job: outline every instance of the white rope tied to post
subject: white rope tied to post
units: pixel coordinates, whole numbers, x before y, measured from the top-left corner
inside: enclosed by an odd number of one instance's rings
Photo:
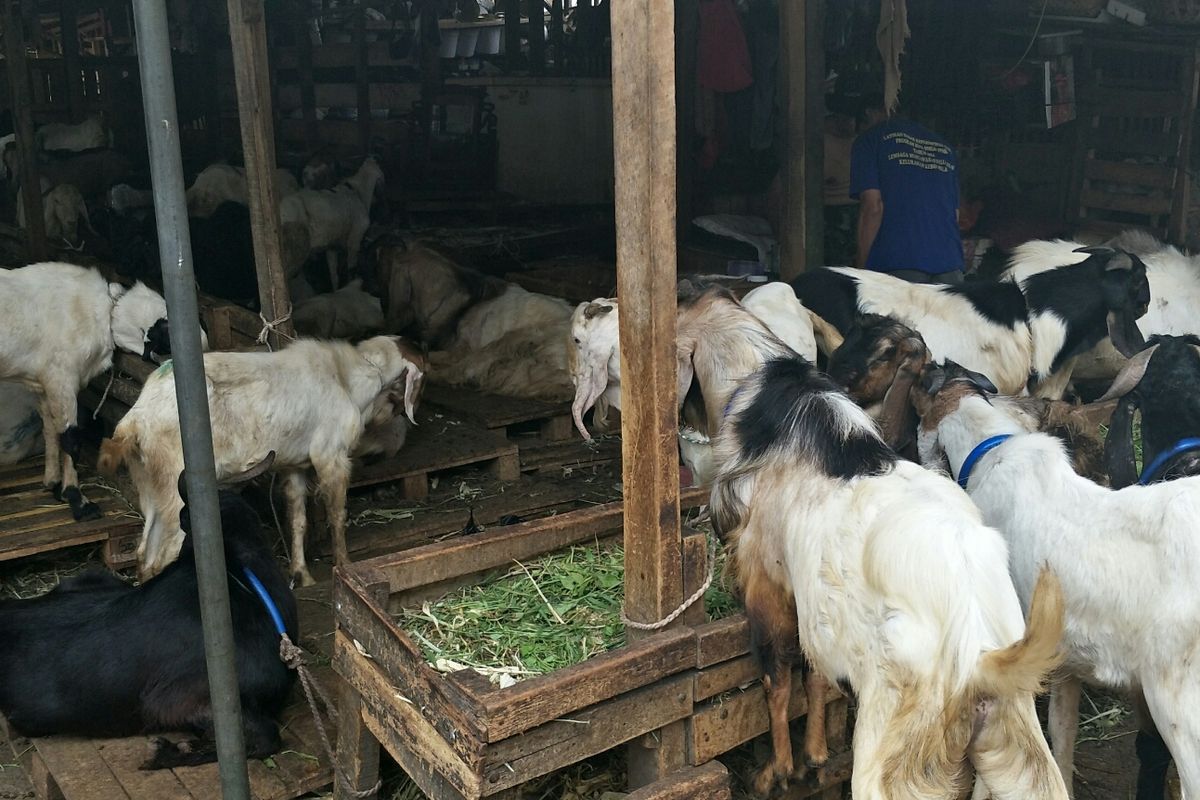
[[[353,788],[354,783],[342,770],[336,759],[314,697],[314,691],[319,695],[331,718],[336,723],[336,714],[334,706],[321,686],[311,674],[305,665],[303,649],[293,643],[285,633],[280,640],[280,659],[290,668],[297,672],[316,724],[318,733],[331,767],[343,783],[349,796],[355,798],[367,798],[373,796],[381,789],[382,781],[378,779],[374,786],[365,790],[357,790]]]
[[[678,607],[663,619],[654,623],[637,622],[628,618],[623,608],[621,614],[621,621],[627,627],[643,631],[655,631],[663,629],[674,622],[703,596],[711,586],[715,576],[716,539],[710,534],[708,544],[708,566],[707,577],[700,587]]]
[[[115,378],[115,367],[111,367],[109,371],[109,379],[104,391],[93,413],[92,417],[93,421],[97,419],[107,399],[110,390]]]
[[[260,311],[259,316],[263,326],[256,340],[259,345],[266,345],[270,351],[271,347],[269,341],[269,336],[273,334],[287,340],[293,340],[295,338],[279,330],[278,326],[283,324],[291,319],[291,310],[274,320],[268,321],[264,314]]]

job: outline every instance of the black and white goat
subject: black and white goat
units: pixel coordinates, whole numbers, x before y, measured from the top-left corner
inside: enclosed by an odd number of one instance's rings
[[[44,486],[70,505],[76,520],[100,515],[98,507],[86,501],[79,489],[74,460],[78,455],[77,394],[85,383],[111,367],[114,351],[120,349],[146,357],[170,354],[166,302],[155,292],[138,282],[131,288],[107,281],[98,271],[66,263],[48,262],[11,270],[0,270],[0,380],[16,381],[37,394],[43,429],[45,456]]]
[[[110,737],[185,730],[199,738],[181,745],[157,739],[155,752],[144,768],[168,768],[216,761],[211,708],[194,557],[189,535],[178,560],[159,575],[136,588],[105,572],[88,573],[62,581],[57,588],[36,599],[0,601],[0,710],[15,729],[26,736],[67,735]],[[258,578],[280,612],[290,640],[299,641],[296,601],[264,535],[261,523],[249,505],[235,492],[221,491],[220,506],[236,659],[248,758],[262,758],[278,751],[281,743],[277,719],[289,696],[295,674],[279,659],[280,637],[264,604],[247,586],[246,569]],[[190,531],[190,517],[186,505],[180,519],[185,531]],[[233,481],[246,479],[266,468],[261,465]]]
[[[879,437],[869,417],[803,358],[787,355],[773,359],[738,386],[716,445],[719,468],[711,499],[715,527],[729,548],[751,626],[760,648],[792,648],[795,642],[769,636],[775,631],[799,630],[799,643],[815,668],[830,681],[848,681],[859,698],[853,745],[852,795],[863,800],[958,798],[969,761],[994,800],[1063,800],[1067,793],[1038,724],[1032,696],[1054,664],[1062,626],[1061,594],[1051,573],[1041,578],[1026,629],[1017,595],[1006,568],[1008,557],[1003,537],[984,525],[971,501],[946,477],[899,459]],[[790,764],[776,752],[775,774],[783,779]],[[785,591],[794,597],[795,611],[778,599]]]
[[[1059,576],[1066,605],[1064,679],[1053,684],[1050,708],[1050,733],[1063,777],[1071,779],[1081,681],[1142,690],[1151,716],[1176,762],[1186,797],[1200,797],[1200,725],[1193,710],[1200,701],[1200,679],[1193,663],[1200,646],[1200,543],[1195,534],[1195,521],[1200,512],[1200,478],[1194,477],[1112,491],[1076,474],[1061,442],[1045,434],[1029,433],[1000,406],[993,404],[978,380],[929,369],[912,396],[922,419],[918,444],[924,464],[947,464],[989,523],[999,529],[1008,541],[1010,573],[1024,604],[1036,603],[1034,587],[1039,572],[1047,565]]]
[[[1052,399],[1061,399],[1070,379],[1075,359],[1109,336],[1120,351],[1133,354],[1143,343],[1135,321],[1145,313],[1151,299],[1144,265],[1136,255],[1097,248],[1080,263],[1032,276],[1019,285],[1011,281],[980,281],[952,287],[913,284],[884,273],[850,268],[827,268],[805,273],[792,282],[800,301],[845,334],[860,314],[871,313],[892,317],[920,331],[935,361],[951,360],[989,377],[1002,393],[1010,395],[1029,393]]]

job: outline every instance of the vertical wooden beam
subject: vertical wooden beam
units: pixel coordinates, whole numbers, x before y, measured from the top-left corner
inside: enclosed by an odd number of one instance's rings
[[[368,45],[366,39],[366,32],[364,6],[360,5],[355,14],[355,42],[356,62],[355,73],[357,89],[357,105],[360,152],[365,155],[370,152],[371,124],[371,116],[368,74]]]
[[[42,199],[32,116],[32,105],[22,17],[14,9],[12,0],[1,0],[4,4],[3,25],[5,56],[19,159],[18,172],[26,215],[27,256],[33,261],[43,261],[47,256]]]
[[[1191,49],[1181,60],[1181,95],[1184,100],[1182,113],[1176,124],[1181,126],[1180,146],[1176,156],[1176,180],[1173,195],[1172,209],[1168,225],[1168,240],[1179,246],[1185,246],[1188,232],[1187,219],[1190,207],[1191,174],[1187,167],[1191,162],[1194,120],[1197,107],[1197,91],[1200,80],[1200,45],[1192,45]]]
[[[532,74],[542,74],[545,69],[545,16],[543,0],[529,0],[529,11],[527,29],[527,34],[529,41],[529,66]]]
[[[380,753],[380,745],[362,720],[362,701],[358,693],[346,683],[342,683],[338,699],[338,736],[335,757],[337,764],[334,781],[334,797],[338,800],[352,798],[374,786],[378,780]]]
[[[781,76],[784,87],[786,135],[783,165],[783,229],[779,232],[781,248],[780,274],[787,281],[806,270],[821,265],[823,258],[823,204],[822,200],[823,160],[824,77],[823,22],[824,0],[792,0],[780,4],[781,58]]]
[[[519,69],[521,61],[521,49],[520,45],[521,37],[521,14],[520,10],[521,0],[502,0],[502,6],[504,14],[504,40],[506,60],[509,71],[514,71]]]
[[[316,114],[315,89],[313,78],[313,47],[307,22],[302,17],[294,27],[297,48],[301,103],[304,125],[304,133],[305,147],[310,153],[320,146]]]
[[[550,40],[553,48],[555,73],[562,74],[564,70],[565,55],[564,50],[565,41],[564,20],[564,0],[552,0],[550,30]]]
[[[693,214],[697,165],[693,145],[696,138],[695,123],[697,49],[699,21],[699,0],[675,0],[676,94],[676,128],[678,160],[677,176],[678,228],[681,235],[690,225]]]
[[[63,45],[63,53],[69,114],[72,121],[78,121],[85,117],[83,85],[78,32],[78,18],[76,0],[59,0],[60,26]]]
[[[612,4],[612,54],[616,224],[622,372],[622,425],[626,617],[638,622],[655,623],[673,612],[683,598],[677,441],[676,288],[676,181],[674,16],[672,4],[653,0],[625,0]],[[683,726],[679,723],[644,737],[628,748],[630,788],[646,784],[683,765],[685,758]],[[641,634],[631,628],[630,640]]]
[[[277,188],[275,184],[276,161],[273,122],[270,105],[271,91],[267,54],[265,18],[262,0],[227,0],[230,33],[237,94],[238,110],[248,187],[252,232],[262,315],[269,321],[279,321],[268,341],[272,348],[282,347],[284,337],[292,336],[294,329],[290,320],[291,304],[283,268]]]

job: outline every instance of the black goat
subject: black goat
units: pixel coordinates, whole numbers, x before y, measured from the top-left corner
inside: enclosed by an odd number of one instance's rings
[[[1176,336],[1156,335],[1151,337],[1146,348],[1130,359],[1101,400],[1120,399],[1111,419],[1105,447],[1105,455],[1112,488],[1163,481],[1200,474],[1200,338],[1193,335]],[[1172,757],[1142,704],[1138,715],[1142,723],[1135,744],[1139,760],[1137,800],[1164,797],[1166,775]],[[1136,469],[1133,442],[1133,416],[1135,409],[1140,410],[1144,468],[1140,477]]]
[[[249,209],[239,202],[227,201],[220,204],[208,218],[191,217],[188,221],[196,282],[202,291],[252,309],[258,309],[259,297]],[[142,279],[160,274],[160,256],[155,218],[151,210],[137,209],[126,214],[111,214],[109,236],[115,255],[119,272],[126,277]]]
[[[130,586],[109,573],[93,572],[64,580],[56,589],[36,599],[0,601],[0,710],[17,731],[29,737],[58,734],[105,737],[126,736],[165,731],[189,731],[199,738],[177,745],[159,738],[145,770],[215,762],[212,719],[194,556],[189,535],[178,560],[142,586]],[[243,577],[245,567],[256,573],[281,612],[290,639],[299,641],[296,601],[264,538],[258,516],[238,494],[222,490],[220,502],[239,684],[248,757],[261,758],[278,751],[282,744],[276,719],[289,695],[295,674],[279,659],[279,637],[267,610]],[[187,506],[180,517],[183,531],[191,531]],[[238,479],[260,473],[267,467],[260,464]]]

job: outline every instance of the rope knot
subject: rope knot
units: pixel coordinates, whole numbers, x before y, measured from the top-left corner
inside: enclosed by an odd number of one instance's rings
[[[291,309],[280,317],[274,320],[268,320],[262,312],[258,313],[263,326],[256,340],[258,344],[270,346],[268,340],[270,335],[274,334],[282,338],[292,340],[295,338],[279,330],[278,326],[283,324],[291,319]]]
[[[288,636],[285,635],[280,638],[280,657],[284,664],[290,669],[298,671],[305,663],[303,659],[304,651],[292,642]]]

